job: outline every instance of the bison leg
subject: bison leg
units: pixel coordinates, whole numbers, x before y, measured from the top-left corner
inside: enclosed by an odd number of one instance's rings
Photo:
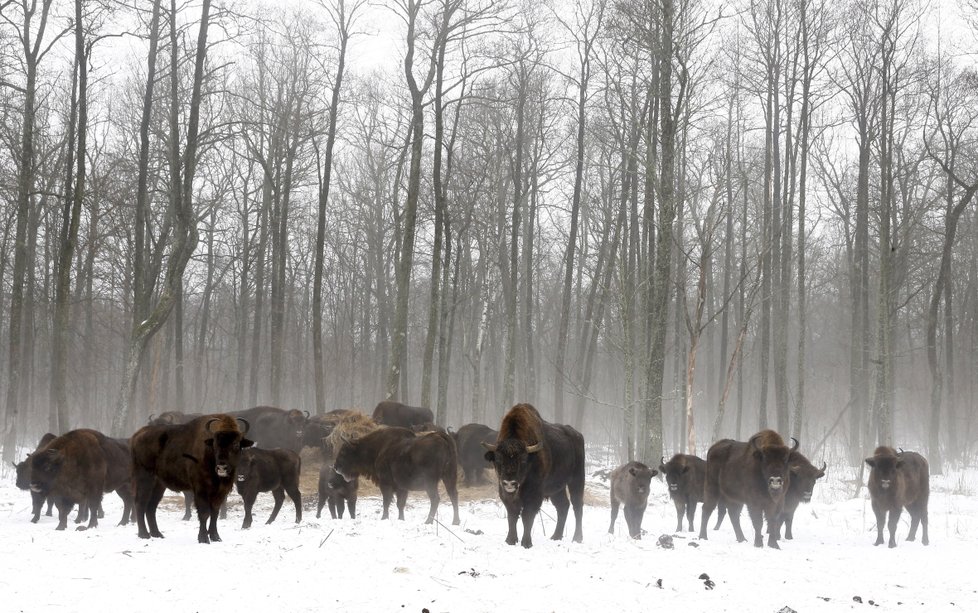
[[[317,502],[317,508],[316,517],[318,520],[321,516],[321,513],[328,500],[329,496],[328,489],[326,485],[327,477],[325,472],[321,471],[319,477],[317,495],[318,493]],[[332,504],[330,508],[331,513],[335,513]]]
[[[552,535],[552,540],[562,540],[565,525],[570,505],[565,488],[561,489],[549,497],[557,512],[556,526]],[[628,515],[627,506],[625,512],[627,521]]]
[[[38,523],[41,511],[43,509],[46,497],[43,493],[31,491],[33,517],[32,515],[31,523]],[[46,515],[51,516],[51,509],[54,501],[47,497],[47,503],[48,507]]]
[[[708,538],[707,528],[709,524],[709,519],[717,505],[717,499],[711,495],[712,494],[708,491],[705,497],[701,514],[701,523],[699,536],[698,538],[702,540],[707,540]]]
[[[285,496],[284,490],[281,486],[272,490],[274,501],[274,505],[273,510],[265,524],[269,524],[273,522],[277,516],[283,504]]]
[[[754,546],[757,547],[763,547],[763,513],[762,509],[752,506],[748,506],[748,513],[755,531]],[[731,512],[731,520],[733,523],[734,516]]]
[[[611,516],[610,525],[608,530],[609,534],[614,534],[614,529],[617,518],[619,511],[620,503],[613,495],[611,498]]]
[[[251,527],[253,519],[252,512],[254,503],[257,497],[257,489],[253,487],[246,490],[242,495],[243,503],[245,512],[245,516],[242,525],[242,529],[248,529]]]
[[[886,518],[886,509],[874,499],[872,502],[872,508],[876,517],[877,529],[877,538],[874,544],[876,546],[882,545],[884,542],[883,532]]]
[[[433,523],[440,501],[438,490],[438,484],[437,480],[433,480],[431,484],[426,490],[430,502],[429,513],[424,523],[429,524]],[[400,490],[398,492],[398,501],[399,513],[402,508]],[[402,515],[399,519],[403,519]]]
[[[328,499],[328,503],[329,509],[332,519],[337,519],[337,515],[341,520],[343,513],[342,498],[330,496]]]
[[[785,528],[785,539],[789,540],[793,540],[792,528],[793,522],[794,510],[790,510],[785,512],[783,519]]]
[[[45,515],[49,517],[53,516],[52,509],[54,505],[54,501],[49,497],[47,499],[47,506],[46,510]],[[41,499],[42,505],[44,500],[44,496],[42,495]]]
[[[295,523],[300,523],[302,518],[302,507],[301,494],[296,483],[290,485],[285,489],[294,504],[296,512],[296,516]]]
[[[901,507],[898,506],[890,510],[888,522],[889,538],[888,548],[894,548],[897,546],[895,535],[899,520],[902,511]]]
[[[729,518],[738,542],[744,542],[747,540],[742,529],[740,521],[743,504],[726,504],[722,506]]]
[[[396,502],[398,513],[398,520],[404,520],[404,510],[408,494],[408,489],[399,488],[395,490]],[[432,510],[429,511],[429,518],[425,523],[431,523],[433,516],[433,509],[437,509],[438,500],[437,491],[435,497],[431,502],[431,506]]]
[[[123,515],[118,525],[123,526],[129,523],[131,514],[133,510],[133,499],[131,490],[129,486],[124,486],[117,489],[117,493],[122,500],[124,505]]]
[[[87,501],[82,500],[78,506],[78,511],[75,518],[74,523],[79,524],[88,521],[89,511]]]
[[[389,506],[393,498],[393,489],[389,486],[383,486],[380,488],[382,495],[383,511],[381,519],[384,520],[388,519],[389,515]]]
[[[221,505],[214,504],[211,507],[209,522],[208,536],[211,542],[219,542],[222,540],[217,529],[217,520],[219,516],[219,508],[225,503],[222,501]]]
[[[453,507],[453,516],[452,525],[460,525],[460,520],[458,506],[457,469],[454,462],[444,469],[441,478]],[[435,485],[437,491],[437,481]]]
[[[192,491],[184,491],[183,494],[184,495],[185,511],[183,518],[183,521],[190,521],[192,517],[192,512],[193,504],[192,506],[193,495]]]
[[[508,532],[505,542],[510,545],[515,545],[517,542],[517,522],[520,516],[522,509],[521,501],[517,499],[512,501],[504,501],[507,510]]]
[[[356,517],[355,512],[357,497],[356,493],[353,493],[347,500],[350,518],[353,519]],[[339,505],[340,509],[340,515],[342,518],[342,498]]]
[[[197,512],[199,526],[198,535],[198,543],[203,544],[209,544],[210,540],[208,532],[208,521],[212,513],[210,502],[206,500],[201,496],[195,494],[195,504]]]
[[[97,487],[97,490],[89,495],[88,500],[88,505],[91,510],[89,522],[87,527],[81,526],[75,528],[80,531],[97,527],[99,515],[98,511],[101,507],[102,491],[102,487]]]
[[[714,526],[714,531],[719,530],[723,520],[728,513],[728,509],[724,503],[720,502],[717,506],[717,520]]]
[[[525,503],[521,513],[524,532],[521,541],[521,545],[525,548],[532,548],[532,526],[536,516],[542,505],[542,500],[535,501]],[[515,522],[513,530],[515,531]]]
[[[581,543],[583,539],[582,523],[583,515],[584,479],[583,458],[580,463],[579,470],[570,480],[568,484],[568,488],[570,500],[575,516],[575,531],[571,541],[577,543]]]
[[[67,526],[67,518],[73,506],[73,504],[63,499],[59,498],[55,501],[55,503],[58,509],[59,522],[55,530],[61,531],[65,530]]]
[[[677,498],[673,498],[673,502],[676,510],[677,518],[677,523],[676,532],[681,532],[683,529],[682,519],[685,512],[686,503],[681,499]],[[690,525],[690,530],[692,530],[692,525]]]
[[[686,501],[685,505],[686,509],[685,510],[687,519],[688,529],[689,533],[694,531],[694,520],[696,505],[696,501]]]

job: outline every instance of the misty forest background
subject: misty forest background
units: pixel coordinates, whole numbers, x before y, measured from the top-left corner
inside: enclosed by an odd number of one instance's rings
[[[763,426],[798,438],[809,457],[856,465],[880,442],[924,452],[934,472],[976,463],[978,370],[978,76],[975,64],[978,2],[903,0],[543,0],[324,0],[287,3],[195,0],[0,0],[0,393],[4,460],[45,432],[90,426],[124,437],[161,411],[214,412],[266,404],[318,413],[351,406],[369,412],[384,397],[433,408],[439,424],[496,423],[513,402],[531,402],[550,420],[574,424],[591,441],[647,463],[681,450],[703,453],[714,439],[745,438]]]

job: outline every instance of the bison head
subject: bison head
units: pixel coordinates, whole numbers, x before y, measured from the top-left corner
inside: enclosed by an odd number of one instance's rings
[[[26,459],[18,463],[14,463],[16,471],[16,486],[23,491],[29,489],[31,480],[30,461],[31,457],[29,454]]]
[[[485,459],[493,464],[499,480],[500,488],[508,494],[514,494],[525,479],[529,470],[531,455],[538,452],[542,449],[542,443],[527,445],[525,441],[518,438],[508,438],[494,445],[483,442],[482,445],[486,448]]]
[[[302,448],[305,432],[309,416],[310,415],[308,411],[302,412],[293,408],[287,412],[286,417],[289,427],[295,431],[295,435],[298,442],[298,449]]]
[[[252,449],[243,449],[240,454],[236,468],[236,478],[237,482],[242,483],[247,481],[253,477],[253,469],[254,465],[253,458],[254,454]]]
[[[342,443],[336,453],[333,470],[348,482],[356,478],[359,474],[356,465],[356,458],[358,450],[358,441],[341,435]]]
[[[326,482],[326,488],[332,492],[337,490],[343,486],[346,482],[346,479],[336,471],[334,467],[330,467],[330,475]]]
[[[691,486],[687,484],[691,480],[690,466],[684,462],[674,459],[666,463],[663,456],[662,462],[658,468],[659,472],[664,475],[670,492],[686,492]]]
[[[798,441],[792,437],[793,445],[790,449],[782,444],[770,444],[759,446],[757,442],[757,436],[751,438],[749,442],[753,456],[760,464],[762,477],[767,487],[769,495],[774,499],[778,498],[784,495],[789,478],[789,463],[790,453],[797,450]]]
[[[889,490],[894,484],[896,480],[898,469],[902,467],[903,461],[898,455],[878,454],[865,460],[866,464],[871,467],[870,482],[877,480],[883,490]]]
[[[32,492],[47,493],[52,487],[54,482],[61,470],[65,457],[63,452],[59,449],[50,449],[33,454],[29,459],[30,474],[29,487]]]
[[[817,480],[825,476],[825,470],[828,465],[823,462],[822,468],[817,468],[806,461],[796,461],[793,453],[789,469],[791,477],[790,489],[794,492],[798,492],[803,502],[807,503],[811,501],[813,493]]]
[[[204,441],[206,448],[213,454],[214,462],[214,470],[219,478],[231,478],[235,471],[239,458],[242,449],[254,445],[253,441],[244,438],[244,434],[248,431],[249,425],[247,421],[241,418],[236,419],[244,424],[244,430],[232,429],[213,429],[214,422],[222,422],[220,418],[212,418],[206,422],[206,429],[212,436]]]
[[[629,473],[631,477],[629,487],[631,493],[642,499],[647,499],[650,491],[650,484],[652,477],[658,474],[657,470],[642,466],[642,467],[633,466],[629,468]]]

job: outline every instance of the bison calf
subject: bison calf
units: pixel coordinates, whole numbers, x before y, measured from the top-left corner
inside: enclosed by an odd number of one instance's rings
[[[98,527],[98,510],[106,481],[107,464],[99,439],[92,430],[73,430],[53,440],[42,450],[30,456],[30,491],[53,498],[59,512],[59,521],[56,530],[66,530],[67,516],[74,504],[87,504],[91,511],[88,528]]]
[[[358,476],[348,482],[336,472],[331,464],[323,464],[320,470],[318,486],[317,518],[320,518],[323,507],[328,504],[330,514],[333,519],[342,518],[344,510],[344,500],[349,510],[350,519],[355,519],[355,512],[359,483]]]
[[[694,531],[693,521],[697,502],[702,502],[706,475],[706,461],[694,455],[682,454],[676,454],[667,462],[663,459],[658,471],[665,476],[670,496],[676,509],[677,517],[677,525],[676,532],[682,532],[682,517],[686,515],[688,526],[688,531]]]
[[[875,545],[880,545],[884,543],[883,529],[888,513],[889,543],[890,549],[896,547],[895,531],[904,506],[911,515],[911,525],[907,540],[914,542],[918,526],[922,524],[922,544],[929,545],[927,509],[929,494],[929,467],[926,459],[916,452],[896,452],[892,447],[882,446],[876,449],[873,456],[864,461],[871,467],[868,486],[871,497],[872,506],[877,522],[877,538]]]
[[[294,504],[296,513],[295,523],[301,522],[302,510],[301,495],[298,488],[301,460],[296,452],[288,449],[270,449],[249,448],[242,450],[237,467],[236,486],[237,491],[244,501],[245,514],[242,529],[250,529],[252,522],[252,508],[259,492],[272,492],[274,499],[274,509],[265,524],[270,524],[275,520],[282,506],[286,491]]]
[[[611,507],[611,522],[608,533],[614,533],[614,528],[620,505],[624,505],[624,514],[630,537],[641,540],[641,525],[645,510],[647,506],[651,480],[658,472],[639,462],[633,461],[616,468],[611,474],[611,489],[610,493]]]

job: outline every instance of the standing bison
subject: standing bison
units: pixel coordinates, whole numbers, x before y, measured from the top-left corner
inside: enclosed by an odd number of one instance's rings
[[[434,416],[430,408],[408,406],[396,401],[381,401],[375,408],[372,415],[373,420],[380,425],[401,427],[409,429],[417,425],[422,425],[434,422]]]
[[[624,505],[624,514],[630,537],[641,540],[641,526],[645,510],[647,506],[651,480],[658,472],[639,462],[633,461],[616,468],[611,474],[610,500],[611,504],[611,523],[609,529],[609,533],[613,534],[620,505]]]
[[[911,523],[907,541],[915,541],[918,525],[922,526],[922,544],[929,545],[928,530],[929,468],[926,458],[915,452],[896,452],[892,447],[880,446],[874,452],[873,456],[865,460],[866,464],[871,467],[868,486],[877,523],[877,546],[884,543],[883,528],[888,522],[890,548],[896,547],[895,531],[904,506],[911,516]]]
[[[344,511],[344,500],[349,511],[350,519],[356,519],[356,505],[358,494],[359,480],[358,476],[348,482],[334,470],[333,465],[325,463],[321,466],[318,483],[317,518],[320,518],[323,507],[328,504],[330,514],[333,519],[342,519]]]
[[[42,500],[49,497],[54,500],[59,512],[59,522],[55,530],[66,530],[68,513],[75,504],[85,504],[90,511],[88,528],[95,528],[98,524],[98,512],[106,483],[107,463],[99,438],[100,434],[92,430],[83,429],[71,431],[50,441],[43,449],[32,454],[29,459],[31,491],[40,495]]]
[[[458,431],[452,434],[457,446],[459,462],[463,470],[466,485],[471,486],[481,485],[485,482],[484,471],[489,465],[485,458],[485,450],[481,445],[495,443],[499,432],[485,425],[476,423],[471,423],[461,426]]]
[[[278,448],[300,452],[303,446],[305,429],[309,413],[294,409],[288,410],[267,406],[257,406],[246,410],[228,413],[231,417],[241,418],[250,424],[248,433],[255,446],[267,449]]]
[[[676,509],[677,519],[677,525],[676,532],[682,532],[683,528],[682,523],[683,515],[686,515],[689,533],[694,530],[693,521],[697,502],[702,502],[706,475],[706,461],[694,455],[682,454],[676,454],[667,462],[663,461],[659,468],[660,473],[665,476],[670,496]]]
[[[19,463],[14,463],[16,474],[16,485],[19,489],[31,492],[32,502],[32,523],[37,523],[45,501],[45,496],[39,492],[35,492],[30,489],[31,474],[30,467],[30,460],[31,456],[43,450],[49,443],[58,437],[51,433],[46,433],[40,440],[35,450]],[[51,516],[54,501],[48,498],[46,515]]]
[[[557,511],[557,520],[552,540],[562,540],[569,507],[573,505],[576,523],[573,542],[582,542],[582,518],[585,471],[584,439],[580,433],[570,426],[553,424],[544,421],[536,409],[530,404],[517,404],[503,417],[496,444],[482,444],[487,450],[485,458],[494,465],[499,485],[499,495],[507,510],[509,528],[505,543],[515,545],[517,541],[517,520],[522,516],[523,524],[522,547],[532,547],[531,529],[544,498],[549,496]]]
[[[253,445],[252,441],[243,437],[248,430],[248,422],[225,414],[204,415],[185,424],[142,427],[131,437],[130,444],[133,461],[133,479],[139,538],[163,537],[156,522],[156,510],[166,488],[193,492],[199,521],[198,542],[204,544],[221,540],[217,528],[218,511],[234,484],[235,473],[241,449]],[[244,431],[239,428],[239,421],[244,425]]]
[[[789,540],[793,539],[792,527],[795,512],[801,503],[807,503],[811,501],[817,480],[825,476],[825,471],[827,466],[824,462],[821,468],[816,467],[800,452],[792,451],[789,458],[790,483],[786,493],[784,509],[777,528],[783,523],[785,528],[784,537]]]
[[[282,506],[286,492],[294,503],[297,523],[301,522],[302,512],[301,494],[298,487],[301,462],[299,455],[295,451],[284,449],[266,449],[250,448],[242,450],[236,470],[236,490],[243,498],[245,513],[242,529],[250,529],[252,522],[252,508],[259,492],[272,492],[274,499],[274,508],[266,523],[270,524],[275,520]]]
[[[739,520],[740,511],[746,504],[755,532],[754,546],[763,547],[762,525],[765,515],[770,523],[777,522],[784,506],[785,494],[790,484],[789,459],[791,451],[797,450],[798,441],[789,449],[779,434],[769,429],[756,434],[746,443],[726,439],[716,442],[710,448],[707,455],[706,481],[699,539],[707,540],[707,527],[710,516],[719,503],[728,509],[738,542],[746,541]],[[768,547],[779,548],[777,530],[769,530]]]
[[[411,490],[423,490],[427,492],[430,503],[430,509],[425,523],[433,523],[439,503],[438,484],[439,479],[443,482],[453,505],[453,525],[459,524],[457,484],[457,455],[454,443],[449,435],[439,432],[417,435],[407,428],[392,427],[378,429],[358,440],[346,439],[337,452],[334,470],[349,483],[360,475],[364,475],[376,483],[381,491],[383,500],[383,519],[387,519],[389,506],[395,494],[398,511],[398,519],[403,520],[407,494]]]

